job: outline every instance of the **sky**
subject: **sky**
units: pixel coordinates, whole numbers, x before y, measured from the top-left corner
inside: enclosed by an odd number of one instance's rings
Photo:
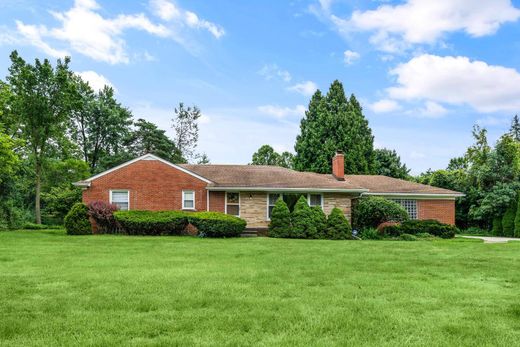
[[[10,52],[15,49],[28,61],[49,57],[54,63],[59,57],[72,56],[71,69],[80,74],[95,90],[107,84],[115,88],[117,99],[132,111],[135,117],[152,121],[172,135],[171,122],[174,107],[180,102],[198,106],[202,112],[198,151],[208,155],[212,163],[249,163],[253,154],[262,144],[269,144],[279,151],[292,151],[300,123],[311,96],[318,89],[325,93],[334,79],[341,80],[348,95],[353,92],[361,103],[374,135],[376,147],[395,149],[415,175],[426,170],[445,168],[450,158],[462,155],[472,142],[471,129],[474,124],[487,127],[491,144],[509,128],[511,117],[520,112],[520,1],[498,0],[371,0],[265,0],[261,1],[217,0],[141,0],[137,1],[93,0],[58,1],[0,0],[0,80],[8,74]]]

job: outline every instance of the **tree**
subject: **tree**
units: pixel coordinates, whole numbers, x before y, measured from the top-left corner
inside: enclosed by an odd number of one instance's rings
[[[512,120],[512,121],[509,133],[513,138],[515,141],[520,142],[520,120],[518,116],[519,115],[515,115]]]
[[[492,234],[496,236],[501,236],[503,235],[502,220],[502,216],[497,216],[493,218],[492,223]]]
[[[273,237],[282,238],[289,237],[291,233],[291,215],[289,209],[287,205],[280,197],[276,202],[271,214],[271,220],[269,224],[268,231],[269,237]]]
[[[15,168],[19,162],[19,158],[14,151],[15,143],[8,135],[3,132],[3,128],[0,122],[0,125],[0,182],[0,187],[2,187],[2,183],[14,174]],[[2,191],[0,188],[0,192]],[[1,198],[1,192],[0,195]]]
[[[172,120],[172,128],[174,129],[175,133],[174,143],[181,153],[183,158],[190,160],[195,157],[195,151],[198,141],[198,120],[201,116],[201,112],[197,106],[189,107],[185,108],[184,104],[181,101],[178,108],[174,108],[175,116]]]
[[[376,169],[375,173],[378,175],[383,175],[391,177],[403,179],[408,179],[410,170],[406,166],[406,165],[401,163],[401,160],[395,150],[390,150],[385,148],[383,149],[375,149],[375,155]]]
[[[264,165],[279,166],[288,168],[292,168],[292,164],[294,156],[290,153],[286,151],[280,154],[275,151],[270,145],[262,145],[253,155],[251,165]]]
[[[373,146],[373,137],[367,121],[363,115],[361,106],[353,94],[347,101],[342,84],[337,80],[332,83],[325,98],[319,90],[312,97],[305,115],[300,124],[300,133],[297,137],[295,145],[296,154],[294,160],[294,166],[296,170],[323,173],[331,173],[331,159],[337,150],[342,150],[345,154],[345,173],[356,174],[370,174],[375,172],[375,158]]]
[[[18,121],[18,129],[29,150],[34,162],[35,198],[34,202],[36,223],[41,223],[40,201],[42,170],[44,163],[53,144],[61,142],[66,131],[66,121],[75,103],[73,99],[75,95],[72,91],[71,84],[71,74],[69,67],[70,58],[66,57],[63,61],[59,59],[54,69],[46,58],[43,62],[36,58],[34,65],[28,64],[19,56],[17,52],[13,51],[10,56],[11,62],[7,79],[10,85],[13,96],[10,103],[10,108],[13,115]]]
[[[114,91],[111,87],[106,86],[95,95],[87,84],[77,77],[74,80],[77,94],[81,96],[76,108],[72,115],[71,136],[80,149],[84,160],[88,163],[90,168],[93,173],[103,171],[103,170],[128,159],[131,155],[125,152],[125,148],[124,141],[127,140],[131,131],[130,127],[132,123],[132,115],[130,111],[115,100],[114,95]]]
[[[159,129],[156,125],[143,119],[138,119],[134,124],[135,129],[131,131],[128,137],[125,141],[125,145],[134,157],[143,155],[147,153],[151,153],[156,155],[173,163],[184,163],[185,161],[180,151],[172,140],[166,135],[164,130]]]
[[[206,153],[202,153],[202,154],[198,156],[197,164],[202,165],[210,164],[210,159]]]

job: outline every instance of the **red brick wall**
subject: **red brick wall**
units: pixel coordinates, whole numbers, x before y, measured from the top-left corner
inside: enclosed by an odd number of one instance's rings
[[[90,187],[83,191],[83,202],[88,203],[95,200],[109,201],[109,191],[118,189],[129,190],[131,210],[182,210],[182,190],[193,190],[195,194],[195,208],[200,211],[207,209],[207,192],[206,187],[207,183],[189,174],[156,160],[140,160],[92,181]]]
[[[418,219],[424,220],[425,219],[434,219],[447,224],[455,224],[455,200],[417,200],[418,214]]]
[[[225,192],[217,191],[210,191],[209,194],[209,211],[221,212],[224,213],[225,211]]]

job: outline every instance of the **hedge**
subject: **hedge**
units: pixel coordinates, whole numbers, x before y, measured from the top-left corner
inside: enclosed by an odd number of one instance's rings
[[[359,199],[353,207],[352,212],[352,219],[353,225],[356,229],[361,230],[367,228],[377,228],[382,223],[390,221],[401,222],[408,220],[408,213],[401,205],[393,201],[380,197],[369,197],[365,198]]]
[[[89,220],[88,208],[85,204],[81,203],[76,203],[67,214],[64,219],[64,224],[67,234],[72,235],[83,235],[92,234],[92,226]]]
[[[442,223],[436,220],[409,220],[404,222],[399,225],[390,225],[382,229],[383,234],[390,236],[395,236],[399,237],[404,234],[415,235],[420,234],[427,233],[431,235],[443,238],[453,238],[455,234],[459,232],[458,228],[452,225]]]
[[[517,203],[516,198],[507,209],[504,214],[502,218],[502,224],[503,236],[511,237],[514,236],[515,222],[516,213],[517,207]]]
[[[497,216],[493,218],[492,225],[492,234],[495,236],[502,236],[503,234],[502,222],[502,218],[501,216]]]
[[[239,236],[245,228],[246,223],[243,219],[217,212],[194,212],[172,211],[118,211],[114,213],[114,217],[118,224],[122,233],[130,235],[148,235],[152,236],[161,235],[182,235],[186,228],[190,223],[197,228],[199,236],[214,237],[228,237]]]

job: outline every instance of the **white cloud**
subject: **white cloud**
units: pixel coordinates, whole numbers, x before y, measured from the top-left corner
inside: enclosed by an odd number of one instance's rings
[[[410,158],[415,159],[421,159],[426,158],[426,155],[424,153],[416,151],[412,151],[411,153],[410,151]]]
[[[418,115],[423,117],[430,118],[436,118],[441,117],[449,111],[441,105],[437,103],[430,101],[426,101],[426,102],[423,108],[419,109]]]
[[[257,107],[259,112],[274,116],[278,118],[284,118],[290,116],[303,116],[306,110],[305,106],[301,105],[297,105],[293,108],[274,105],[265,105]]]
[[[502,126],[509,125],[511,120],[508,118],[495,117],[491,116],[486,116],[488,117],[481,118],[476,121],[477,124],[481,126]]]
[[[344,50],[344,60],[345,64],[349,65],[353,63],[360,58],[360,54],[356,52],[350,50],[346,50],[345,52]]]
[[[414,58],[407,62],[402,64],[391,70],[391,74],[397,76],[397,85],[387,89],[389,98],[407,100],[426,100],[438,103],[457,105],[468,105],[480,112],[513,111],[520,109],[520,73],[514,69],[493,65],[480,61],[472,61],[466,57],[438,56],[425,54]],[[426,110],[435,113],[442,113],[442,109],[433,104],[426,104]]]
[[[85,71],[77,73],[85,82],[87,82],[94,91],[99,91],[103,89],[105,85],[111,87],[116,91],[118,91],[117,90],[111,82],[104,76],[93,71],[89,70],[90,71]]]
[[[401,108],[399,104],[394,100],[388,99],[382,99],[370,105],[369,106],[369,107],[373,112],[378,113],[383,113],[392,112],[400,109]]]
[[[258,72],[258,74],[262,76],[267,80],[271,80],[275,78],[279,78],[285,82],[290,82],[292,78],[291,74],[286,70],[281,69],[278,65],[274,64],[265,64]]]
[[[287,90],[299,93],[305,96],[311,96],[315,93],[318,88],[317,84],[311,81],[307,81],[299,83],[298,83],[294,85],[287,88]]]
[[[331,13],[329,1],[321,4],[321,16],[327,18],[340,33],[347,35],[352,32],[359,31],[373,32],[370,41],[380,49],[384,51],[394,52],[411,44],[435,43],[445,34],[454,32],[463,31],[473,37],[479,37],[494,34],[502,24],[518,20],[520,16],[520,10],[514,7],[510,0],[480,0],[476,2],[472,0],[408,0],[403,3],[395,5],[384,4],[373,10],[362,11],[358,10],[354,11],[349,18],[341,18]]]
[[[113,18],[106,18],[100,13],[101,8],[95,0],[76,0],[72,8],[63,12],[50,11],[51,15],[62,25],[52,28],[41,25],[27,25],[20,21],[16,21],[19,34],[30,44],[40,49],[47,54],[56,57],[68,55],[68,50],[53,48],[49,42],[64,44],[71,50],[89,57],[95,60],[112,64],[123,63],[128,63],[130,59],[126,51],[126,42],[123,34],[130,29],[139,30],[158,37],[172,39],[183,45],[188,49],[193,45],[183,38],[176,26],[177,22],[168,25],[152,22],[144,13],[132,14],[120,14]],[[224,30],[213,23],[200,19],[195,13],[179,9],[167,1],[152,1],[154,12],[164,20],[173,20],[179,15],[182,19],[181,25],[191,28],[200,28],[205,29],[218,39],[224,34]]]
[[[172,21],[186,25],[189,27],[199,29],[204,29],[211,33],[214,37],[218,39],[225,35],[225,30],[220,26],[207,20],[201,19],[195,12],[184,10],[178,7],[173,3],[167,0],[151,0],[150,5],[154,14],[165,21]]]

